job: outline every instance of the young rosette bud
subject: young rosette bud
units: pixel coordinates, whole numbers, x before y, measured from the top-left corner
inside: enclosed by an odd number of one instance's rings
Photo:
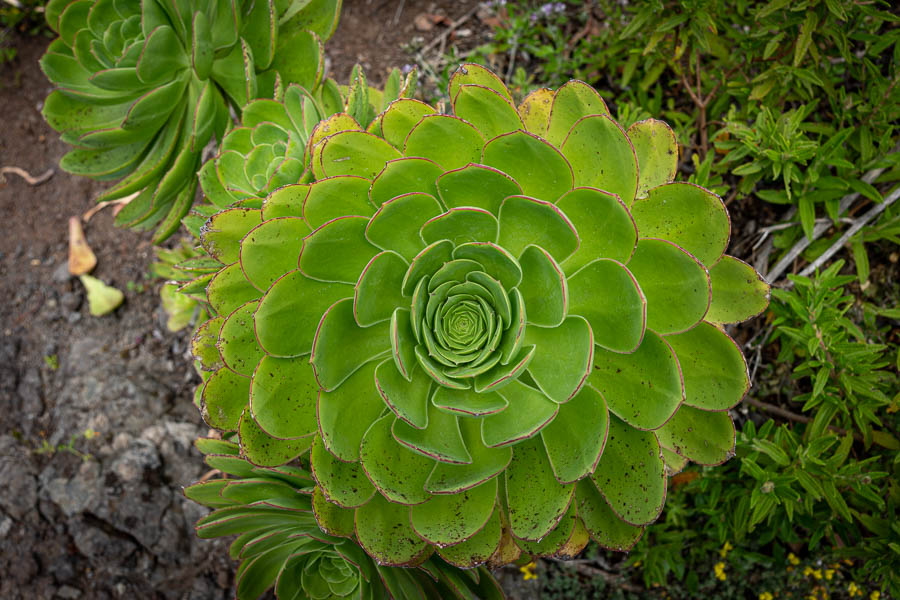
[[[352,512],[359,544],[381,564],[415,565],[434,547],[446,561],[461,566],[508,563],[520,554],[573,556],[592,538],[607,548],[629,549],[664,507],[667,475],[689,460],[705,465],[720,464],[733,454],[735,430],[728,412],[750,387],[743,353],[721,327],[753,317],[768,305],[768,288],[749,265],[724,254],[731,229],[722,199],[695,185],[674,181],[678,150],[671,128],[652,118],[622,130],[592,87],[574,80],[555,91],[538,90],[516,107],[501,80],[483,67],[465,64],[450,80],[453,116],[411,99],[394,101],[364,130],[352,128],[323,137],[312,149],[313,183],[284,186],[267,196],[261,210],[234,208],[211,217],[202,241],[225,266],[208,284],[208,299],[218,315],[194,341],[211,374],[200,397],[210,425],[239,432],[243,452],[253,463],[272,464],[297,456],[312,435],[311,468],[319,488],[335,509]]]
[[[187,497],[214,510],[199,520],[196,529],[201,538],[239,535],[230,548],[231,556],[241,561],[235,577],[236,597],[240,600],[255,600],[272,587],[279,599],[327,600],[373,598],[404,598],[408,600],[424,600],[430,598],[499,600],[504,596],[489,571],[483,567],[469,572],[460,572],[434,556],[414,570],[380,566],[364,553],[353,539],[353,522],[326,501],[307,471],[297,466],[282,466],[278,468],[259,468],[240,458],[238,444],[223,440],[199,439],[195,444],[205,454],[207,463],[228,477],[193,484],[184,490]],[[316,523],[318,518],[325,530]]]
[[[283,83],[295,82],[314,90],[321,76],[323,56],[321,38],[329,38],[336,26],[341,0],[269,0],[232,2],[167,0],[50,0],[45,12],[48,25],[59,34],[41,60],[41,68],[56,88],[44,102],[43,113],[49,124],[63,135],[61,139],[75,147],[60,160],[65,171],[105,181],[120,180],[98,199],[109,200],[139,193],[117,216],[117,224],[145,229],[157,227],[157,243],[172,234],[193,202],[202,150],[214,134],[219,139],[230,120],[227,102],[239,108],[255,97],[271,97]]]

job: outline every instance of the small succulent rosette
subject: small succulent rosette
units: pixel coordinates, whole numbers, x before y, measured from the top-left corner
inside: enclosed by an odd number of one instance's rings
[[[238,431],[242,454],[257,465],[281,464],[311,448],[311,468],[319,489],[334,511],[355,522],[354,535],[369,555],[384,565],[416,565],[433,550],[453,565],[504,564],[522,554],[572,557],[593,537],[603,547],[628,550],[663,509],[668,475],[688,462],[717,465],[733,455],[735,429],[728,411],[740,401],[750,385],[744,356],[721,326],[750,318],[766,308],[769,289],[749,265],[724,254],[731,231],[722,199],[698,186],[674,181],[678,151],[671,128],[652,118],[622,130],[592,87],[574,80],[556,90],[537,90],[516,107],[501,79],[481,66],[465,64],[450,80],[451,116],[413,99],[395,100],[364,129],[351,123],[315,143],[310,157],[314,182],[282,186],[268,195],[260,209],[233,208],[212,216],[203,235],[204,246],[226,266],[208,283],[208,299],[217,315],[195,337],[195,352],[209,377],[198,399],[211,426]]]
[[[48,25],[59,34],[41,60],[41,68],[56,88],[44,102],[43,113],[49,124],[62,134],[63,141],[75,147],[61,159],[60,166],[71,173],[117,183],[100,197],[101,202],[141,192],[118,214],[117,224],[145,229],[157,227],[155,241],[160,242],[174,232],[194,201],[202,149],[214,135],[219,139],[230,121],[228,103],[239,109],[252,98],[272,96],[279,87],[293,81],[311,90],[319,84],[323,63],[322,41],[335,31],[341,0],[272,0],[224,2],[209,0],[50,0],[45,12]]]
[[[354,70],[354,83],[342,89],[333,79],[327,79],[312,93],[300,85],[292,84],[273,99],[255,99],[243,107],[241,114],[241,123],[226,134],[215,157],[204,164],[199,174],[200,185],[207,201],[220,209],[235,206],[259,208],[267,195],[285,185],[310,182],[314,179],[310,163],[313,146],[336,130],[357,125],[369,114],[368,123],[381,108],[382,103],[412,96],[415,90],[415,72],[403,77],[398,69],[393,69],[383,92],[369,87],[358,65]],[[359,114],[354,120],[349,114]]]
[[[414,570],[379,566],[353,541],[346,538],[353,533],[353,520],[326,501],[306,469],[296,466],[260,468],[239,457],[239,445],[226,440],[200,439],[195,444],[206,456],[206,462],[227,477],[195,483],[184,490],[187,497],[214,510],[199,520],[195,529],[202,539],[238,535],[230,548],[230,557],[241,561],[236,573],[236,597],[240,600],[255,600],[271,588],[281,600],[389,599],[424,600],[431,598],[501,600],[504,594],[486,568],[467,571],[455,569],[437,557],[427,560]],[[321,530],[317,520],[328,528]]]

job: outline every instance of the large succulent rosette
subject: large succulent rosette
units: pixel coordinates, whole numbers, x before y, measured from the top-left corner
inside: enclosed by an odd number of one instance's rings
[[[239,535],[230,547],[230,555],[241,562],[236,574],[236,597],[240,600],[255,600],[272,587],[279,599],[302,600],[379,599],[420,600],[431,598],[467,600],[473,598],[500,599],[504,596],[489,571],[484,568],[466,572],[456,570],[435,556],[414,570],[376,565],[355,542],[344,537],[353,533],[353,522],[326,501],[305,468],[294,466],[261,469],[238,457],[238,445],[225,440],[199,439],[196,446],[206,455],[206,462],[227,477],[198,483],[184,489],[186,496],[214,510],[197,522],[197,533],[203,538]],[[316,518],[327,528],[322,532]]]
[[[208,298],[217,315],[195,338],[195,352],[210,375],[200,395],[205,417],[215,428],[238,430],[243,454],[257,464],[279,464],[311,448],[311,467],[319,489],[334,508],[354,517],[356,539],[382,565],[415,565],[435,549],[446,561],[461,566],[506,563],[521,554],[572,556],[592,537],[607,548],[629,549],[664,507],[668,474],[689,460],[706,465],[720,464],[733,454],[735,430],[728,412],[750,387],[745,359],[721,326],[757,315],[768,303],[768,289],[751,267],[725,253],[731,227],[724,203],[709,190],[674,181],[678,148],[669,127],[651,119],[622,130],[592,87],[574,80],[555,91],[539,89],[516,108],[500,79],[480,66],[464,65],[450,80],[453,116],[411,99],[396,100],[364,130],[351,127],[323,138],[312,148],[313,183],[283,186],[269,195],[260,210],[236,208],[212,216],[202,242],[225,266],[208,284]]]
[[[47,22],[59,35],[41,60],[42,69],[56,88],[45,101],[43,113],[49,124],[62,134],[62,140],[76,147],[60,160],[63,170],[105,181],[118,180],[99,200],[109,200],[140,192],[117,217],[118,224],[143,228],[157,227],[156,241],[161,241],[175,231],[194,199],[202,151],[214,134],[219,139],[230,120],[228,104],[239,108],[255,97],[271,97],[280,86],[292,81],[314,90],[321,76],[323,55],[321,38],[329,38],[336,27],[341,0],[240,0],[51,0],[46,7]]]

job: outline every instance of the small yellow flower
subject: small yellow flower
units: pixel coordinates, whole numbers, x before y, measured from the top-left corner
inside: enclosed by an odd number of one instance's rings
[[[821,569],[814,569],[816,570],[812,570],[812,574],[815,579],[817,580],[821,580],[823,576]]]
[[[803,576],[806,577],[813,573],[813,569],[809,566],[806,566],[803,571]]]
[[[774,600],[774,597],[772,593],[767,591],[767,592],[760,593],[758,597],[758,600]]]
[[[536,565],[534,561],[533,561],[519,568],[520,571],[523,575],[523,579],[526,581],[533,579],[537,579],[538,576],[534,572]]]
[[[787,557],[789,562],[793,565],[798,565],[800,561],[798,557],[792,553],[789,553],[788,557]]]
[[[880,591],[876,590],[876,591],[871,592],[870,597],[869,595],[869,600],[880,600]]]
[[[830,581],[831,579],[832,581],[835,571],[835,569],[831,568],[833,569],[826,569],[824,575],[826,580]]]
[[[98,436],[99,436],[99,432],[89,428],[89,429],[85,430],[83,434],[83,436],[86,440],[90,440]]]
[[[714,569],[715,577],[721,581],[725,581],[727,577],[725,570],[725,566],[726,566],[724,562],[720,562],[714,565]]]
[[[855,582],[850,582],[848,589],[848,594],[851,598],[855,596],[862,596],[863,594],[862,590],[857,586]]]
[[[732,544],[728,541],[727,540],[721,549],[720,549],[719,553],[722,558],[725,558],[727,555],[733,548]]]

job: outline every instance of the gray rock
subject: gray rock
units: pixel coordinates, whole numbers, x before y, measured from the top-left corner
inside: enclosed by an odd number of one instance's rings
[[[146,440],[136,440],[129,448],[112,462],[111,471],[116,474],[121,481],[128,483],[143,480],[147,471],[154,471],[160,468],[161,462],[157,449],[152,443]]]
[[[20,520],[33,511],[37,503],[37,482],[33,466],[27,449],[10,435],[2,435],[0,439],[0,479],[3,483],[4,489],[0,496],[0,505],[6,513],[14,519]]]
[[[64,283],[69,280],[72,276],[69,272],[68,266],[68,262],[64,261],[55,267],[53,271],[51,276],[51,280],[55,283]]]
[[[86,508],[95,506],[101,501],[103,494],[99,479],[101,470],[99,464],[95,461],[86,461],[81,465],[77,474],[69,479],[58,477],[51,479],[44,490],[51,501],[58,506],[67,517],[73,517],[83,512]]]
[[[82,592],[76,588],[66,585],[64,585],[58,589],[56,593],[57,597],[62,598],[66,600],[76,600],[82,596]]]

